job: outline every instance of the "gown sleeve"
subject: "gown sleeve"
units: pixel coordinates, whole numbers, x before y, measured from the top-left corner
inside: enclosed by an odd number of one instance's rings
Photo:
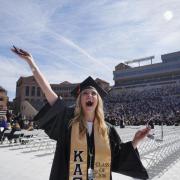
[[[64,136],[66,132],[65,132],[68,127],[69,122],[70,120],[73,116],[74,109],[66,106],[64,100],[58,98],[56,102],[51,107],[51,105],[47,103],[39,112],[34,118],[33,120],[35,121],[40,129],[43,129],[50,138],[58,141],[59,139],[63,139]]]
[[[134,149],[132,145],[132,142],[122,143],[122,142],[119,136],[114,127],[111,127],[110,130],[110,136],[111,150],[112,158],[111,171],[133,177],[133,178],[144,179],[148,179],[148,174],[140,159],[140,157],[137,149]]]

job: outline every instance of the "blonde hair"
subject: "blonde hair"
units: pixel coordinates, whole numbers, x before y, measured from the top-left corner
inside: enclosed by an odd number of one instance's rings
[[[98,100],[97,105],[95,111],[95,118],[97,122],[98,126],[99,133],[103,136],[103,137],[108,143],[108,129],[104,119],[103,101],[98,92],[97,93],[97,98]],[[79,129],[80,135],[84,135],[86,132],[87,128],[87,124],[84,117],[83,109],[81,103],[81,97],[82,93],[80,93],[76,101],[76,104],[74,114],[74,118],[73,118],[71,123],[70,125],[71,127],[74,123],[79,122]]]

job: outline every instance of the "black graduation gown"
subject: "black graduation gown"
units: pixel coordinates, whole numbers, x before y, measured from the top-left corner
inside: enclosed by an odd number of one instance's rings
[[[46,104],[39,112],[35,117],[33,121],[37,121],[39,128],[43,129],[47,133],[49,137],[57,141],[55,153],[53,162],[50,175],[50,180],[68,180],[69,176],[69,164],[70,152],[71,132],[71,128],[69,128],[69,121],[73,118],[74,112],[74,108],[66,106],[63,100],[58,99],[53,106]],[[114,127],[108,123],[107,123],[109,130],[109,135],[111,150],[111,160],[112,158],[111,167],[111,172],[121,173],[122,174],[141,179],[148,179],[148,174],[141,162],[137,149],[135,151],[131,142],[123,143],[120,138]]]

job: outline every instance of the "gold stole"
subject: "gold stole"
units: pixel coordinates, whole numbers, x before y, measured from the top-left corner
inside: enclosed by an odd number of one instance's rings
[[[85,135],[80,137],[79,132],[79,122],[72,124],[71,137],[71,142],[70,159],[69,180],[87,180],[87,170],[88,166],[87,157],[88,157],[87,152],[88,154],[87,146],[87,142],[86,133]],[[106,142],[98,130],[98,125],[96,119],[94,122],[94,135],[95,153],[94,166],[94,170],[95,180],[110,180],[111,159],[111,152],[109,142]]]

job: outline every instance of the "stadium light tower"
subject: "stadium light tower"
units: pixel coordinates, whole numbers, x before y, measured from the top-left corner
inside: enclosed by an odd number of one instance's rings
[[[150,59],[151,63],[152,66],[152,60],[156,57],[154,56],[150,56],[148,57],[137,59],[132,60],[128,61],[124,61],[126,62],[124,63],[128,65],[134,63],[138,63],[140,68],[140,62],[149,61]]]

